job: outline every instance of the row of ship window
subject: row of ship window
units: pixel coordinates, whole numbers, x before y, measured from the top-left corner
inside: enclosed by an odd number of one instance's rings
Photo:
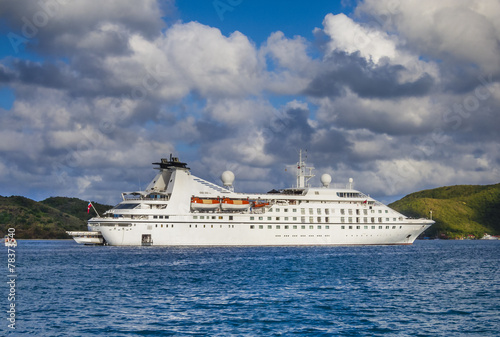
[[[157,223],[155,226],[157,229],[160,225],[162,227],[159,228],[163,228],[164,226],[163,224],[159,225]],[[169,228],[169,225],[167,224],[166,223],[165,228]],[[171,224],[171,228],[175,227],[174,226],[174,224]],[[150,227],[150,225],[147,226]],[[152,228],[147,228],[150,229]],[[134,225],[135,227],[135,224]]]
[[[361,217],[347,217],[347,222],[345,217],[340,217],[340,223],[369,223],[384,222],[382,217],[375,218],[375,217],[368,218],[368,217],[359,218]],[[301,217],[301,223],[307,223],[305,222],[313,223],[315,222],[320,223],[324,222],[325,223],[330,223],[330,217],[316,217],[316,222],[314,217],[308,217],[308,222],[306,217]],[[274,217],[274,220],[279,221],[281,220],[281,217]],[[265,217],[258,217],[258,221],[263,221]],[[273,217],[266,217],[268,221],[273,221]],[[289,217],[283,217],[284,221],[289,221]],[[292,217],[292,221],[297,221],[298,217]],[[391,221],[390,218],[385,218],[386,223],[387,222]],[[255,217],[250,217],[250,220],[255,220]],[[392,221],[396,221],[398,218],[392,218]]]
[[[353,225],[347,226],[343,225],[342,224],[341,229],[378,229],[385,229],[392,229],[397,229],[398,226],[366,226],[368,225],[362,226],[359,225],[355,226],[351,226]],[[279,225],[275,225],[274,228],[277,229],[290,229],[290,227],[293,229],[298,229],[298,225],[282,225],[284,226]],[[254,228],[264,229],[265,225],[250,225],[250,229],[256,229]],[[330,229],[330,225],[317,225],[316,228],[319,229]],[[308,228],[309,229],[314,229],[314,225],[305,226],[307,225],[302,225],[301,224],[300,229],[306,229],[307,226]],[[267,225],[267,229],[273,229],[273,225]],[[402,226],[399,226],[399,229],[402,229]]]
[[[369,218],[364,216],[361,221],[361,217],[346,217],[340,217],[340,223],[370,223],[383,222],[383,218],[381,217],[376,218],[374,217]],[[301,223],[307,223],[305,222],[314,223],[314,222],[321,223],[330,223],[330,217],[316,217],[316,222],[314,217],[301,217]],[[200,220],[209,219],[217,219],[222,220],[225,218],[222,216],[193,216],[193,219],[197,220],[199,218]],[[282,219],[281,217],[273,217],[270,216],[266,217],[266,221],[281,221]],[[249,221],[256,221],[256,216],[251,216]],[[264,221],[264,217],[262,216],[257,217],[258,221]],[[283,221],[290,221],[290,217],[284,217],[283,216]],[[292,217],[292,221],[298,221],[298,217]],[[234,216],[228,216],[229,220],[234,220]],[[386,223],[387,222],[391,221],[391,218],[385,218]],[[392,222],[393,221],[397,221],[397,218],[392,218]],[[398,219],[402,221],[402,218]]]
[[[290,229],[290,227],[293,229],[298,229],[298,225],[274,225],[275,229]],[[348,225],[350,226],[341,225],[341,229],[361,229],[362,226],[358,225],[356,226]],[[370,226],[364,225],[362,229],[375,229],[378,227],[378,229],[383,229],[384,226]],[[316,228],[319,229],[330,229],[330,225],[317,225]],[[164,226],[163,224],[156,224],[154,228],[163,228]],[[250,229],[254,229],[257,228],[257,225],[250,225]],[[258,225],[258,229],[264,229],[264,225]],[[306,229],[306,225],[301,225],[299,229]],[[267,225],[267,229],[272,229],[273,225]],[[314,225],[309,225],[308,228],[310,229],[314,229]],[[391,226],[386,225],[384,229],[390,229]],[[398,226],[393,225],[391,229],[397,229]],[[234,228],[234,225],[228,225],[228,228]],[[166,223],[165,228],[169,228],[170,225]],[[206,225],[200,225],[200,227],[206,228]],[[175,224],[171,224],[170,226],[173,228]],[[189,226],[191,229],[193,225],[190,224]],[[198,225],[194,225],[195,228],[198,228]],[[151,225],[148,225],[149,229],[151,229]],[[214,228],[214,225],[209,225],[213,228]],[[220,226],[221,229],[224,226],[220,225]],[[400,230],[403,226],[399,226]]]
[[[377,213],[370,205],[370,209],[365,208],[363,209],[354,209],[350,208],[346,210],[347,209],[340,209],[340,214],[342,215],[347,214],[352,216],[354,212],[357,215],[361,215],[361,210],[366,216],[369,210],[371,214]],[[327,208],[323,209],[321,208],[313,209],[315,208],[308,208],[309,215],[317,214],[318,215],[323,215],[323,211],[325,215],[335,214],[335,209],[331,209]],[[267,212],[277,212],[277,213],[281,212],[281,208],[270,208]],[[301,207],[301,215],[306,215],[306,209]],[[282,209],[285,213],[290,210],[287,208]],[[383,213],[383,209],[378,209],[379,214]],[[297,208],[293,208],[291,212],[297,212]],[[385,213],[390,213],[386,208]]]

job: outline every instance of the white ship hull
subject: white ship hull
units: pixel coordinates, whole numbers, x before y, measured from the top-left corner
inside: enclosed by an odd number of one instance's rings
[[[350,225],[354,228],[349,229],[349,225],[342,224],[322,224],[320,230],[316,223],[311,230],[307,224],[305,229],[300,229],[302,224],[280,224],[278,230],[275,224],[264,224],[260,225],[221,223],[205,223],[201,224],[173,223],[155,224],[135,223],[130,226],[93,226],[94,231],[99,228],[108,245],[125,246],[137,246],[144,245],[142,241],[144,235],[149,235],[150,239],[147,245],[160,246],[270,246],[335,245],[410,245],[426,229],[433,223],[420,221],[419,223],[399,225],[394,228],[393,224],[376,225],[374,230],[370,224],[366,230],[362,224],[358,230],[356,225]],[[286,225],[290,229],[283,229]],[[273,226],[269,230],[267,226]],[[260,230],[259,226],[264,226]],[[292,228],[297,225],[297,229]]]
[[[171,157],[169,161],[162,159],[160,171],[145,191],[123,193],[123,201],[100,217],[89,219],[89,231],[101,233],[106,244],[120,246],[256,246],[317,245],[411,245],[417,237],[435,221],[424,219],[411,219],[352,188],[351,183],[345,188],[329,188],[330,176],[322,177],[323,188],[311,188],[305,184],[312,175],[305,174],[305,163],[298,161],[297,187],[261,194],[235,193],[231,186],[234,175],[229,172],[223,174],[224,188],[192,175],[186,165]],[[214,207],[208,200],[224,200]],[[256,204],[263,207],[250,207]]]

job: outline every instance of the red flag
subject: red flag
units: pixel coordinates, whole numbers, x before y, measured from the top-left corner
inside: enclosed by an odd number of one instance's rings
[[[90,209],[92,206],[91,202],[89,202],[88,207],[87,213],[91,212],[90,211]]]
[[[367,203],[367,200],[366,200],[362,203],[365,204]]]

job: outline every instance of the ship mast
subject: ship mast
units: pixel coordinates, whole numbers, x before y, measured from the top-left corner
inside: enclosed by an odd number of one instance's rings
[[[313,171],[314,167],[307,167],[305,161],[303,161],[302,156],[302,149],[300,149],[299,154],[299,161],[297,164],[297,188],[304,188],[310,186],[307,184],[310,179],[314,177],[314,174],[312,174],[312,169]],[[306,157],[307,159],[307,154]],[[306,171],[309,170],[308,172]]]

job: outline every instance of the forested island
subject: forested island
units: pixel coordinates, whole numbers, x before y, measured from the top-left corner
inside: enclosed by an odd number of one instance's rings
[[[77,198],[59,197],[52,197],[39,202],[20,196],[4,197],[0,196],[0,228],[5,235],[8,228],[15,227],[16,239],[70,239],[71,237],[65,231],[80,231],[87,230],[87,220],[96,215],[92,209],[89,214],[87,211],[88,201],[81,200]],[[112,206],[91,202],[100,214],[113,207]]]
[[[408,216],[417,217],[429,217],[431,210],[433,219],[437,222],[424,232],[425,237],[447,239],[482,238],[485,234],[500,235],[500,184],[493,185],[461,185],[442,187],[418,192],[410,194],[388,206]]]

